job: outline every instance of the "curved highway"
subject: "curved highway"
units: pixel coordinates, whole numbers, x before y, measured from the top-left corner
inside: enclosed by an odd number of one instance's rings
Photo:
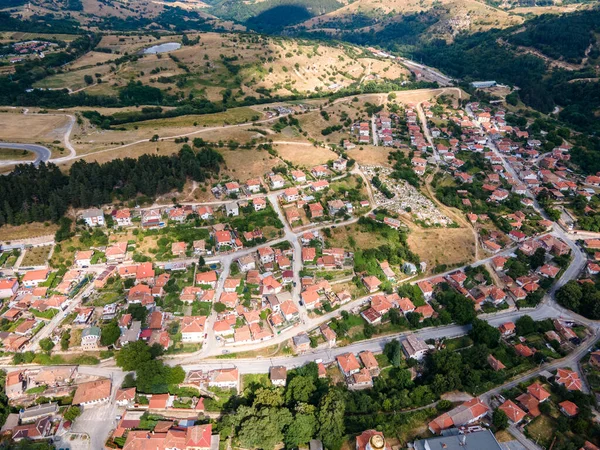
[[[14,143],[10,143],[0,142],[0,148],[20,150],[24,150],[32,152],[36,154],[36,158],[32,163],[37,166],[41,161],[46,162],[50,159],[51,153],[50,149],[41,145],[33,144]],[[30,163],[30,161],[5,161],[0,163],[0,165],[8,165],[24,163]]]

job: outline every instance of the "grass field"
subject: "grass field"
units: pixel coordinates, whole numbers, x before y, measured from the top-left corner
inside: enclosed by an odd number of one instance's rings
[[[28,239],[40,236],[54,235],[59,226],[50,222],[44,223],[35,222],[27,225],[16,226],[6,225],[2,226],[2,232],[0,238],[4,242],[9,242],[22,239]]]
[[[23,258],[21,264],[22,267],[36,266],[40,266],[45,265],[52,246],[41,246],[39,247],[34,247],[26,250]]]
[[[253,121],[260,120],[262,115],[260,112],[248,107],[242,107],[238,108],[233,108],[223,112],[213,114],[197,115],[190,115],[165,119],[158,119],[139,122],[127,125],[126,128],[131,129],[137,126],[142,129],[147,128],[157,129],[162,128],[196,127],[211,126],[218,126],[243,123]]]
[[[30,114],[26,115],[15,113],[0,113],[0,122],[2,125],[0,128],[0,140],[15,142],[25,142],[34,143],[40,141],[52,142],[56,140],[62,140],[64,133],[58,129],[66,126],[68,122],[68,118],[63,115],[34,115]],[[28,131],[24,135],[24,130]]]
[[[471,230],[464,228],[446,228],[442,229],[432,228],[423,229],[415,228],[410,231],[408,238],[408,243],[411,250],[420,256],[421,260],[426,262],[429,270],[438,265],[438,264],[457,265],[467,264],[473,261],[475,256],[474,239]]]
[[[0,147],[0,161],[4,160],[8,160],[10,161],[14,160],[23,161],[31,161],[35,159],[35,155],[31,152],[24,150],[8,149]]]
[[[315,165],[326,163],[329,160],[337,159],[337,154],[329,149],[320,147],[316,147],[309,143],[305,142],[285,144],[277,143],[275,139],[274,147],[282,159],[289,161],[293,164],[310,168]]]
[[[553,438],[556,425],[554,421],[550,418],[544,415],[541,415],[532,421],[526,428],[527,431],[530,438],[535,441],[539,444],[547,448],[551,442]]]

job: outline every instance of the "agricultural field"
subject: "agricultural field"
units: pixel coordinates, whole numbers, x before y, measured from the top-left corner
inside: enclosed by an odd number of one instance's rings
[[[41,246],[37,247],[33,247],[25,250],[25,253],[21,263],[21,267],[42,266],[46,264],[49,255],[52,248],[51,246]]]

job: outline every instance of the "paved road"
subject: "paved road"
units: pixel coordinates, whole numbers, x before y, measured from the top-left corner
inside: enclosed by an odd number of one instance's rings
[[[0,166],[15,165],[15,164],[32,163],[37,166],[42,162],[47,162],[50,158],[51,154],[51,150],[41,145],[35,144],[12,143],[0,142],[0,148],[20,150],[24,150],[35,153],[36,157],[34,161],[4,161],[0,162]]]

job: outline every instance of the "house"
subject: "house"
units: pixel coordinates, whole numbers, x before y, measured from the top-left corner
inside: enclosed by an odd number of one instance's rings
[[[460,427],[472,424],[480,420],[488,414],[489,410],[488,406],[483,403],[478,397],[477,397],[465,402],[431,421],[428,426],[430,431],[435,434],[441,434],[443,430],[455,427]]]
[[[250,255],[241,256],[237,261],[239,267],[242,272],[248,272],[257,268],[256,267],[254,256]]]
[[[279,305],[280,311],[283,316],[285,320],[289,321],[293,319],[299,315],[299,311],[295,304],[292,300],[286,300]]]
[[[328,188],[330,183],[326,180],[318,180],[320,181],[312,182],[311,185],[311,189],[316,192],[319,192],[324,190]]]
[[[76,266],[80,268],[82,268],[89,267],[91,264],[91,260],[94,253],[94,251],[92,250],[86,250],[84,251],[77,251],[75,254],[74,261]]]
[[[329,174],[329,170],[324,166],[323,165],[319,165],[314,167],[311,169],[311,174],[316,178],[321,178],[325,177]]]
[[[505,369],[506,367],[505,365],[491,354],[489,354],[487,360],[488,364],[492,367],[493,370],[497,371]]]
[[[381,323],[382,315],[381,313],[380,313],[372,307],[370,307],[360,313],[361,317],[370,324],[372,325],[376,324]]]
[[[110,263],[121,262],[125,259],[127,250],[127,242],[120,242],[111,245],[106,248],[105,253],[106,260]]]
[[[208,206],[200,206],[197,210],[196,212],[201,219],[204,220],[209,220],[213,218],[214,211],[213,211],[212,207]]]
[[[342,158],[338,158],[340,159],[335,160],[332,165],[333,170],[340,172],[346,170],[347,164],[347,160]]]
[[[197,273],[196,276],[195,281],[197,285],[205,285],[210,286],[213,290],[216,286],[218,277],[216,271],[212,271],[204,272]]]
[[[257,250],[258,255],[260,260],[263,264],[274,262],[275,257],[275,253],[273,249],[269,246],[265,247],[262,247]]]
[[[378,376],[380,372],[380,368],[376,359],[372,352],[366,350],[359,353],[359,357],[363,365],[369,372],[373,376]]]
[[[284,366],[272,366],[269,371],[270,375],[270,380],[273,385],[279,387],[285,387],[287,378],[287,368]]]
[[[50,271],[46,269],[42,269],[40,270],[35,270],[26,272],[21,281],[26,288],[37,287],[41,283],[45,282],[48,278]]]
[[[182,257],[185,256],[187,248],[187,244],[184,242],[176,242],[171,244],[171,252],[174,256],[178,257]]]
[[[556,383],[564,386],[568,391],[576,390],[581,391],[582,387],[582,382],[577,372],[572,371],[567,369],[559,368],[556,373],[555,380]]]
[[[418,361],[422,361],[429,350],[429,348],[425,341],[420,338],[416,336],[411,334],[406,337],[406,339],[402,341],[403,350],[407,358],[412,358]]]
[[[169,209],[168,214],[168,219],[175,222],[182,223],[186,221],[188,214],[188,213],[184,208],[176,207],[177,208],[173,208]]]
[[[344,353],[344,354],[337,356],[336,360],[341,371],[347,377],[356,373],[360,371],[360,365],[356,357],[353,353]]]
[[[113,211],[111,215],[112,215],[114,222],[116,222],[117,226],[123,227],[124,226],[131,226],[132,224],[131,218],[131,214],[129,209],[119,209],[121,210],[117,210]]]
[[[299,196],[299,192],[297,188],[291,187],[293,188],[289,188],[285,189],[283,196],[286,202],[289,203],[293,202],[298,200]]]
[[[101,329],[96,326],[91,326],[83,330],[81,336],[81,346],[84,351],[93,351],[99,348],[101,333]]]
[[[508,400],[502,404],[498,409],[503,411],[511,422],[515,425],[519,423],[525,418],[526,414],[524,411],[511,400]]]
[[[539,402],[543,402],[549,398],[550,394],[539,382],[535,382],[527,387],[527,392],[532,396]]]
[[[99,379],[101,380],[90,381],[78,385],[74,396],[72,402],[73,405],[79,405],[86,408],[110,401],[112,384],[110,379]]]
[[[239,373],[237,368],[228,368],[224,369],[217,369],[210,372],[210,375],[208,385],[212,387],[216,387],[228,389],[237,388],[239,384]]]
[[[431,299],[433,295],[433,287],[432,285],[429,281],[425,280],[417,283],[417,285],[423,294],[426,300]]]
[[[324,209],[321,203],[316,202],[318,203],[310,203],[308,206],[311,219],[323,217],[324,213]]]
[[[302,333],[297,335],[292,338],[293,346],[297,353],[308,351],[310,348],[310,340],[309,336],[305,333]],[[283,303],[282,305],[282,313],[283,311]]]
[[[225,187],[227,195],[231,195],[238,194],[240,190],[240,186],[239,183],[235,182],[229,182],[225,184]]]
[[[0,280],[0,299],[11,298],[17,291],[19,287],[19,283],[17,278],[4,278]]]
[[[206,316],[185,316],[181,318],[180,330],[178,331],[182,334],[181,340],[185,343],[195,343],[202,342],[204,338],[204,329],[206,321]]]
[[[560,411],[568,417],[575,417],[578,413],[578,408],[576,404],[568,400],[567,400],[560,403],[559,404]]]
[[[305,183],[306,181],[306,176],[304,172],[299,170],[295,170],[291,171],[292,180],[298,183]]]
[[[337,335],[336,334],[327,324],[323,324],[320,326],[320,330],[326,342],[329,346],[330,347],[334,347],[336,344]]]
[[[281,175],[277,174],[270,176],[270,183],[271,189],[279,189],[283,188],[285,184],[285,180]]]
[[[246,181],[246,187],[249,192],[254,193],[260,192],[261,187],[261,183],[259,179],[250,179]]]
[[[303,263],[309,263],[314,262],[314,261],[316,257],[316,249],[312,247],[303,247],[301,251],[301,254]]]
[[[89,209],[82,212],[81,217],[88,226],[92,227],[99,226],[105,226],[104,216],[103,212],[99,209]]]
[[[333,216],[339,213],[345,207],[345,203],[341,200],[337,199],[336,200],[332,200],[328,201],[328,208],[329,214]]]
[[[237,202],[232,202],[225,204],[225,211],[227,216],[235,217],[239,216],[239,206]]]
[[[37,420],[35,423],[15,426],[12,430],[12,439],[15,441],[19,441],[22,439],[33,440],[46,439],[50,434],[52,427],[52,423],[49,417],[44,417]]]
[[[366,288],[369,293],[371,293],[376,292],[381,284],[381,282],[377,277],[373,276],[367,276],[362,278],[362,282],[363,284]]]
[[[151,210],[143,211],[142,217],[142,221],[141,223],[143,228],[150,228],[148,229],[156,228],[164,226],[164,224],[160,210],[156,209]]]
[[[500,331],[501,335],[505,337],[513,335],[515,332],[515,324],[512,322],[506,322],[498,327],[499,331]]]
[[[116,405],[122,407],[126,407],[132,405],[135,399],[136,391],[135,386],[130,388],[126,388],[118,389],[116,393],[115,399]]]
[[[260,211],[266,209],[267,205],[267,202],[264,197],[257,197],[252,199],[252,201],[255,211]]]
[[[515,344],[514,348],[517,354],[518,354],[523,357],[529,357],[533,356],[534,352],[531,348],[523,344],[520,343],[516,345]]]
[[[362,368],[356,373],[350,376],[348,380],[348,388],[352,390],[371,388],[373,387],[373,381],[372,376],[368,369]]]

